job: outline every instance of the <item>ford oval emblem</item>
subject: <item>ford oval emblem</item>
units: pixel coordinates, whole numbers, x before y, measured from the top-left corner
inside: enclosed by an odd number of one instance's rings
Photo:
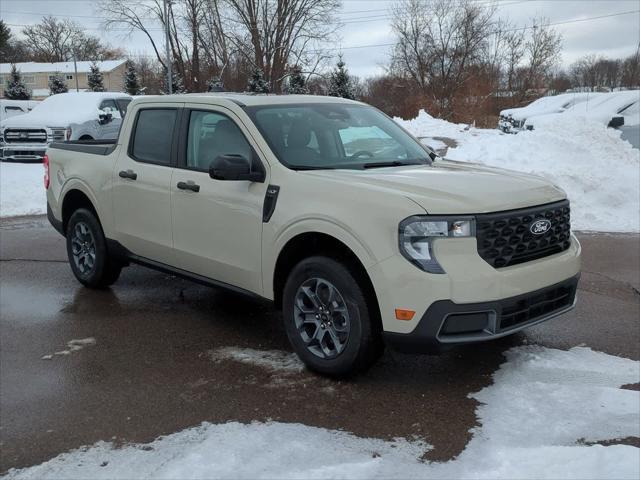
[[[542,235],[549,231],[551,227],[551,222],[545,219],[541,219],[534,222],[530,225],[530,232],[535,235]]]

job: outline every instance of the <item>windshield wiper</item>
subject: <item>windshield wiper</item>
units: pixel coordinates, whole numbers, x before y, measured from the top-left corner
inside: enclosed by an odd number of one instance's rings
[[[419,162],[415,162],[400,161],[396,160],[394,161],[380,162],[376,162],[366,163],[362,165],[362,169],[379,168],[388,167],[401,166],[416,165],[420,165],[424,163]]]

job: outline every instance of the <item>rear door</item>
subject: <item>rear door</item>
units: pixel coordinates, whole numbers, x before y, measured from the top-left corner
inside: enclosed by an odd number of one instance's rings
[[[173,258],[170,188],[176,157],[175,141],[181,111],[180,104],[145,104],[137,110],[127,148],[123,148],[115,166],[113,199],[115,228],[120,242],[134,254],[163,263],[172,264]]]
[[[256,167],[266,169],[266,164],[258,158],[252,139],[243,124],[230,110],[220,107],[187,104],[183,116],[178,161],[171,184],[172,196],[173,235],[177,266],[182,269],[260,294],[262,288],[261,263],[262,212],[268,180],[263,183],[244,181],[224,181],[211,179],[208,172],[211,160],[222,154],[238,154],[254,160]]]

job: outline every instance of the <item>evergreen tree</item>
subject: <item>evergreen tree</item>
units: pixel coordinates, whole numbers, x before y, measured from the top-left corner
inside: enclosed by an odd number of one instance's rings
[[[217,76],[213,76],[207,83],[207,91],[210,92],[221,92],[225,91],[223,82],[221,78]]]
[[[329,90],[328,95],[331,96],[340,97],[348,99],[355,99],[355,89],[352,80],[349,75],[341,55],[340,55],[335,69],[331,72]]]
[[[141,95],[143,90],[140,85],[134,63],[130,60],[127,60],[125,68],[125,77],[124,88],[125,92],[131,95]]]
[[[53,95],[63,93],[68,93],[68,88],[66,84],[65,80],[61,74],[56,72],[50,79],[48,84],[50,91],[50,95]]]
[[[300,66],[296,65],[291,68],[291,72],[288,81],[286,92],[290,94],[307,94],[310,92],[306,86],[306,82],[302,74],[302,70]]]
[[[248,92],[257,93],[267,94],[270,92],[270,88],[268,82],[264,79],[264,75],[261,69],[257,68],[253,70],[248,82],[247,89]]]
[[[100,71],[98,66],[96,62],[93,62],[90,67],[90,71],[87,76],[87,80],[88,86],[90,91],[95,92],[104,92],[105,90],[103,82],[103,75]]]
[[[31,100],[31,93],[26,86],[21,77],[20,73],[17,69],[15,64],[12,64],[10,75],[4,94],[7,99],[16,100]]]
[[[172,90],[172,94],[179,94],[188,93],[184,85],[184,81],[177,68],[174,67],[172,70],[171,82]],[[161,93],[165,94],[169,93],[167,85],[167,71],[165,67],[161,70],[163,71],[162,80]]]

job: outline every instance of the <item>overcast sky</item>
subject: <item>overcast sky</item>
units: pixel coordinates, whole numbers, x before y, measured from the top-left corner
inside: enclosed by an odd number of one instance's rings
[[[388,8],[393,2],[389,0],[342,0],[343,6],[338,16],[344,24],[340,31],[339,39],[335,45],[336,53],[341,48],[351,74],[366,76],[383,72],[382,66],[388,62],[389,46],[375,46],[393,42],[389,19]],[[80,23],[92,34],[97,35],[112,45],[120,47],[135,55],[149,55],[153,53],[147,39],[138,33],[126,39],[121,36],[122,32],[106,32],[100,28],[101,18],[93,6],[94,0],[0,0],[0,16],[17,33],[22,27],[13,25],[26,25],[36,23],[45,15],[67,17]],[[634,52],[640,41],[640,12],[558,25],[554,27],[563,34],[564,41],[562,63],[568,65],[585,54],[594,53],[610,57],[624,57]],[[519,26],[530,24],[530,18],[542,16],[548,18],[550,23],[567,22],[601,16],[640,10],[640,0],[494,0],[498,5],[497,16],[507,19]],[[157,24],[154,34],[162,45],[162,32]],[[367,48],[350,48],[367,45],[375,45]],[[491,0],[478,0],[483,5]]]

